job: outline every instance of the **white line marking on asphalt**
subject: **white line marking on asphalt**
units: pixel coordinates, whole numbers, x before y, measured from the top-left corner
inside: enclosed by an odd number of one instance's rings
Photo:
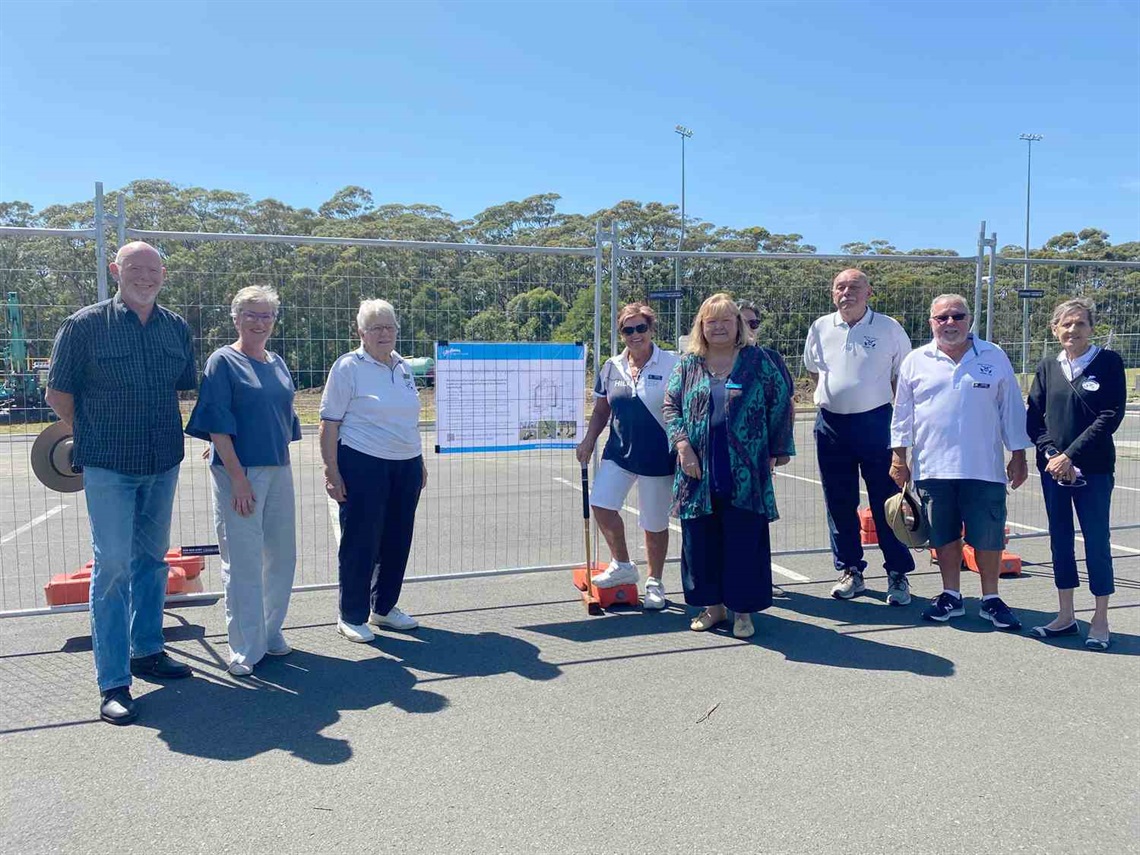
[[[796,582],[812,582],[810,578],[773,563],[772,567],[772,571]],[[581,492],[581,485],[560,477],[554,477],[553,480],[559,483],[569,486],[577,491]],[[623,504],[622,509],[630,513],[636,514],[639,513],[638,509]],[[677,524],[670,521],[669,526],[670,530],[680,533],[682,528]]]
[[[1007,520],[1007,525],[1018,528],[1039,533],[1048,533],[1049,529],[1019,523]],[[1140,549],[1138,549],[1110,543],[1111,548],[1116,549],[1133,554],[1140,554]],[[1084,538],[1075,534],[1075,539],[1084,543]]]
[[[0,545],[7,543],[23,533],[30,530],[41,523],[64,510],[67,506],[66,504],[60,504],[10,533],[0,538]]]
[[[339,520],[339,504],[330,497],[328,497],[329,513],[334,534],[338,545],[341,539],[341,530]]]

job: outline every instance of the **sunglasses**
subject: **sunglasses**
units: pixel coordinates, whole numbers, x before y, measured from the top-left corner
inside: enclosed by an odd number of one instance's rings
[[[944,324],[952,320],[956,322],[961,321],[967,317],[966,313],[957,312],[959,313],[940,314],[931,317],[931,319],[941,324]]]
[[[758,329],[761,323],[759,319],[753,319],[745,321],[750,329],[754,330]]]
[[[634,326],[624,326],[620,329],[623,335],[643,334],[647,332],[649,328],[648,324],[644,323],[641,323]]]

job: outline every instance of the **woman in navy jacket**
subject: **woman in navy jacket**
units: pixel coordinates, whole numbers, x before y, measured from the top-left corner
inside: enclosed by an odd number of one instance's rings
[[[1086,567],[1091,592],[1095,598],[1095,607],[1085,644],[1089,649],[1104,650],[1110,645],[1108,602],[1114,589],[1110,539],[1110,501],[1114,484],[1115,450],[1112,435],[1122,423],[1126,396],[1125,373],[1120,355],[1091,343],[1095,306],[1089,299],[1077,298],[1061,302],[1052,314],[1051,328],[1063,348],[1058,356],[1045,358],[1038,366],[1029,397],[1027,428],[1037,448],[1037,460],[1048,518],[1055,581],[1059,596],[1059,613],[1051,623],[1031,629],[1032,634],[1042,638],[1077,634],[1079,630],[1074,611],[1074,591],[1079,585],[1075,556],[1073,513],[1075,507],[1085,545]]]

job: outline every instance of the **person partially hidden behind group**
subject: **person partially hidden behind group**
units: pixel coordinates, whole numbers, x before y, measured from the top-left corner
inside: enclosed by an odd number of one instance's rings
[[[329,373],[320,404],[320,447],[325,469],[325,492],[338,503],[341,534],[338,557],[340,586],[338,632],[352,642],[366,643],[375,639],[371,627],[410,631],[420,624],[397,606],[411,548],[416,508],[428,478],[418,426],[420,403],[412,371],[395,349],[399,326],[393,305],[383,299],[363,300],[356,319],[362,347],[338,357]]]
[[[1083,539],[1089,587],[1096,601],[1085,644],[1092,650],[1106,650],[1110,643],[1108,603],[1114,587],[1110,537],[1110,506],[1114,484],[1115,450],[1113,435],[1123,421],[1126,398],[1126,377],[1121,356],[1091,343],[1095,308],[1091,300],[1079,298],[1062,301],[1053,312],[1051,327],[1062,348],[1057,357],[1046,357],[1037,368],[1028,401],[1028,432],[1034,442],[1048,520],[1054,577],[1060,606],[1056,618],[1046,625],[1034,627],[1030,632],[1042,638],[1077,634],[1079,630],[1074,611],[1074,593],[1079,584],[1075,554],[1073,512],[1075,507]]]
[[[660,348],[653,339],[657,316],[647,304],[633,303],[624,306],[618,314],[618,327],[626,349],[607,360],[598,373],[594,389],[595,405],[585,437],[576,449],[576,457],[583,466],[589,461],[600,433],[609,425],[609,433],[590,498],[594,515],[613,557],[608,567],[593,579],[599,588],[638,583],[639,573],[630,558],[620,511],[633,484],[638,486],[639,526],[644,531],[648,566],[643,608],[656,611],[667,606],[662,579],[669,538],[669,512],[675,459],[665,432],[663,406],[666,384],[679,357]]]
[[[281,356],[265,349],[274,329],[280,302],[276,290],[265,286],[241,288],[232,300],[231,313],[238,340],[215,350],[206,362],[197,403],[186,426],[186,434],[212,442],[212,476],[215,525],[221,557],[227,631],[231,654],[228,671],[235,676],[248,676],[265,655],[284,656],[292,651],[281,631],[287,614],[296,565],[295,506],[289,443],[302,439],[300,423],[293,406],[295,390],[288,367]]]
[[[754,634],[751,614],[768,608],[773,601],[769,525],[778,519],[771,470],[794,455],[791,384],[783,361],[777,353],[749,344],[739,308],[730,296],[720,292],[702,303],[691,330],[689,349],[669,379],[663,410],[670,442],[678,452],[673,509],[682,526],[682,580],[687,604],[703,609],[690,625],[694,631],[706,631],[726,620],[730,609],[735,615],[733,635],[743,638]]]

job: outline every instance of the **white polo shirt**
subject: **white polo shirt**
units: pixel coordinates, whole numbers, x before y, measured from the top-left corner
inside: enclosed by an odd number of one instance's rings
[[[899,374],[891,430],[891,447],[912,447],[912,478],[973,479],[1006,484],[1004,449],[1014,451],[1033,447],[1026,430],[1026,410],[1014,371],[1006,354],[994,344],[975,338],[958,364],[939,349],[934,341],[912,351],[903,361]]]
[[[810,327],[805,343],[803,361],[808,371],[819,375],[813,398],[817,406],[838,414],[852,414],[870,411],[891,402],[893,396],[892,379],[897,375],[903,360],[911,350],[910,339],[897,321],[868,308],[863,317],[853,325],[848,325],[837,312],[819,318]]]
[[[418,425],[420,402],[413,375],[404,360],[393,351],[391,367],[374,359],[362,347],[340,357],[331,368],[322,396],[319,413],[321,419],[340,422],[339,440],[357,451],[375,457],[391,460],[405,460],[415,458],[423,452]]]

